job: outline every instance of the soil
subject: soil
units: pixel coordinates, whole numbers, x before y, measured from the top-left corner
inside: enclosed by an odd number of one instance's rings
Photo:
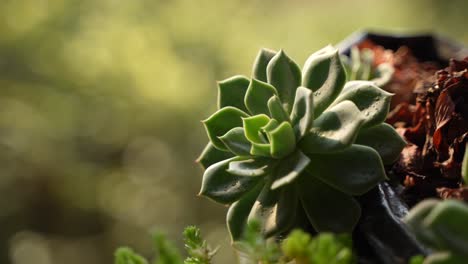
[[[461,175],[461,165],[468,140],[468,57],[460,61],[451,59],[446,66],[434,61],[418,61],[410,48],[403,46],[394,51],[386,49],[368,40],[364,40],[358,45],[358,49],[370,49],[374,51],[374,59],[373,66],[377,66],[383,63],[389,63],[394,66],[395,71],[391,81],[382,88],[395,94],[392,100],[390,112],[387,118],[387,123],[393,125],[408,144],[403,150],[399,160],[392,166],[388,168],[388,174],[403,186],[400,196],[410,207],[427,197],[449,198],[462,200],[468,203],[468,189],[464,187]]]

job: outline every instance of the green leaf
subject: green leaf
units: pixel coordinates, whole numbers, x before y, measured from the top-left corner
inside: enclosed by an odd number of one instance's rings
[[[241,127],[243,123],[241,119],[248,116],[245,112],[233,107],[229,106],[221,109],[216,112],[211,116],[207,119],[203,121],[206,130],[209,138],[214,147],[219,148],[217,149],[228,151],[228,150],[221,140],[218,137],[222,136],[230,130],[235,127]]]
[[[310,162],[310,159],[306,156],[300,151],[298,150],[291,155],[282,160],[281,160],[274,173],[275,175],[275,179],[271,187],[272,189],[276,189],[289,184],[294,181],[307,166]]]
[[[365,121],[362,127],[371,127],[384,122],[389,111],[392,94],[385,91],[376,86],[373,82],[367,81],[353,81],[346,83],[343,91],[333,104],[334,105],[346,100],[352,101],[359,109],[363,114]]]
[[[294,229],[288,236],[285,240],[283,240],[281,245],[284,253],[288,258],[293,259],[301,259],[306,260],[310,257],[309,254],[309,247],[312,240],[311,235],[299,229]]]
[[[235,127],[227,132],[226,134],[220,137],[219,138],[229,150],[233,153],[238,156],[249,156],[250,154],[251,145],[250,141],[246,138],[244,129],[241,127]]]
[[[218,150],[220,149],[215,148],[211,142],[209,142],[204,149],[201,154],[197,159],[196,162],[197,162],[201,165],[203,169],[206,169],[213,164],[218,162],[224,160],[228,159],[234,156],[232,153],[224,151]]]
[[[303,68],[302,86],[314,90],[314,116],[319,116],[335,99],[340,93],[346,81],[346,73],[337,49],[336,49],[331,46],[327,46],[313,54],[307,59]]]
[[[350,80],[357,80],[360,78],[361,72],[361,58],[359,48],[355,46],[356,47],[352,47],[350,52],[351,58],[351,69]]]
[[[148,264],[147,260],[138,254],[133,251],[132,249],[125,247],[121,247],[116,250],[115,254],[115,259],[114,264]]]
[[[249,217],[249,221],[256,220],[260,221],[262,228],[262,233],[267,237],[269,237],[288,230],[295,221],[295,217],[298,199],[294,187],[289,185],[276,190],[271,190],[271,181],[263,186],[263,188],[257,199],[253,205]]]
[[[236,201],[257,184],[260,178],[258,177],[244,177],[233,175],[227,171],[230,162],[237,160],[239,158],[230,158],[232,159],[225,160],[212,165],[206,170],[203,176],[202,185],[199,195],[202,195],[222,204],[230,204]]]
[[[278,127],[273,130],[266,132],[271,145],[271,156],[275,158],[282,158],[286,156],[294,151],[296,147],[296,141],[293,128],[292,128],[290,123],[286,122],[282,122]]]
[[[268,106],[270,114],[271,117],[279,122],[288,121],[290,121],[288,114],[285,110],[278,96],[272,96],[268,101]]]
[[[267,68],[267,76],[268,82],[275,87],[278,92],[279,97],[284,104],[288,113],[289,113],[292,107],[293,102],[296,88],[300,86],[301,78],[301,71],[298,65],[290,58],[285,54],[283,50],[281,50],[269,61]]]
[[[440,203],[440,200],[432,199],[425,199],[412,208],[405,217],[404,221],[410,228],[419,240],[424,243],[432,247],[439,247],[439,243],[433,233],[429,230],[427,228],[423,223],[425,219],[437,204]]]
[[[269,123],[270,119],[269,117],[263,114],[262,114],[254,116],[245,118],[242,119],[243,125],[245,132],[246,137],[250,142],[260,144],[264,143],[268,143],[261,133],[261,128],[265,126]]]
[[[304,87],[297,87],[293,108],[291,114],[291,122],[294,127],[296,138],[302,138],[312,127],[314,119],[313,93],[310,89]]]
[[[465,255],[468,259],[468,205],[460,201],[454,200],[446,200],[436,205],[429,214],[428,214],[423,223],[430,230],[441,245],[443,249],[447,249],[456,253]]]
[[[389,83],[391,80],[395,70],[393,66],[391,64],[387,63],[383,63],[379,65],[378,65],[376,69],[374,78],[371,81],[375,83],[377,87],[382,87]]]
[[[259,183],[252,190],[247,193],[238,201],[232,204],[229,209],[227,215],[227,224],[228,230],[230,234],[232,242],[237,241],[242,238],[244,232],[247,226],[249,214],[250,214],[252,207],[256,200],[259,194],[263,187],[263,184]]]
[[[468,183],[468,144],[467,142],[465,149],[464,157],[463,159],[461,172],[465,185],[467,185]]]
[[[359,130],[364,120],[360,111],[351,101],[344,101],[322,113],[314,122],[313,128],[302,139],[299,143],[299,145],[302,151],[307,154],[312,153],[327,153],[340,151],[350,146],[355,140],[359,132]]]
[[[250,82],[248,78],[244,76],[238,75],[219,82],[218,83],[218,110],[227,106],[231,106],[239,109],[243,111],[248,111],[244,104],[244,100],[246,92]]]
[[[371,50],[367,48],[366,48],[361,51],[361,59],[362,63],[361,68],[361,75],[359,79],[360,80],[370,80],[372,73],[372,66],[374,59],[374,52]]]
[[[383,164],[377,152],[370,147],[358,145],[353,145],[342,151],[326,154],[312,154],[308,155],[311,161],[307,169],[309,173],[337,189],[345,193],[352,195],[362,195],[377,185],[377,183],[386,179]]]
[[[255,79],[265,82],[267,82],[267,66],[271,59],[275,56],[277,52],[272,50],[262,48],[259,52],[255,60],[254,65],[252,72],[252,77]]]
[[[176,246],[173,245],[163,234],[159,233],[154,233],[153,238],[156,250],[156,255],[158,256],[154,261],[154,263],[163,264],[182,264],[182,257]]]
[[[236,161],[232,161],[229,165],[228,172],[235,175],[240,176],[262,176],[268,173],[271,168],[274,164],[272,160],[264,158],[253,158],[244,160]]]
[[[274,87],[267,83],[252,79],[246,93],[245,98],[245,104],[250,113],[254,115],[259,114],[269,114],[268,104],[268,100],[273,96],[277,95],[277,91]]]
[[[387,165],[391,164],[397,160],[402,150],[406,145],[406,143],[396,131],[392,126],[385,123],[383,123],[367,129],[361,129],[356,139],[355,144],[365,145],[371,147],[376,150],[379,154],[384,164]]]
[[[352,232],[360,217],[361,211],[359,204],[353,197],[335,189],[314,177],[315,175],[309,173],[305,173],[300,176],[298,184],[300,200],[308,218],[314,229],[320,232],[324,232],[329,231],[337,233],[348,232]]]
[[[250,151],[251,155],[255,156],[270,157],[271,157],[271,145],[268,143],[262,143],[260,144],[256,143],[252,143],[252,147]]]

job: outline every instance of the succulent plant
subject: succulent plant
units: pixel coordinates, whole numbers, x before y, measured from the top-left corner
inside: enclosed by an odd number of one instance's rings
[[[376,66],[374,64],[374,59],[375,55],[373,50],[368,48],[364,48],[361,50],[355,46],[351,48],[350,57],[344,55],[341,57],[344,65],[347,72],[348,80],[369,80],[373,82],[378,86],[381,87],[387,84],[391,79],[394,73],[394,68],[391,64],[387,63],[382,63]]]
[[[309,223],[318,231],[349,232],[354,228],[360,216],[360,206],[353,196],[363,195],[386,177],[383,164],[393,162],[398,156],[405,143],[390,125],[383,123],[388,112],[391,95],[368,81],[358,81],[346,82],[346,74],[337,49],[328,46],[309,56],[302,70],[283,50],[276,52],[262,48],[255,61],[251,79],[243,76],[235,76],[219,83],[218,110],[203,122],[210,141],[197,161],[205,168],[200,194],[222,204],[230,206],[227,216],[227,223],[233,242],[240,238],[249,220],[260,219],[263,234],[268,237],[287,232],[298,223]]]
[[[465,263],[468,258],[468,228],[466,224],[468,221],[468,205],[460,201],[454,200],[448,200],[442,201],[434,199],[427,199],[415,206],[408,214],[405,218],[405,221],[414,232],[417,238],[426,245],[434,250],[434,253],[424,260],[424,264],[460,264]]]

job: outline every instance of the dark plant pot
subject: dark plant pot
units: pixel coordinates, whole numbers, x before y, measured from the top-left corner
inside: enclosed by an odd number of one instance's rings
[[[359,263],[377,263],[392,264],[407,263],[410,258],[415,255],[427,255],[430,251],[419,243],[401,220],[408,213],[408,206],[399,196],[403,187],[397,183],[389,183],[385,182],[380,184],[368,193],[358,198],[362,208],[362,217],[353,235],[355,243],[355,249],[359,258]],[[349,54],[351,47],[367,39],[388,49],[396,50],[402,46],[407,46],[420,61],[437,61],[443,68],[447,65],[450,58],[461,59],[468,55],[468,49],[458,43],[437,35],[393,35],[358,32],[339,43],[338,47],[343,54]]]

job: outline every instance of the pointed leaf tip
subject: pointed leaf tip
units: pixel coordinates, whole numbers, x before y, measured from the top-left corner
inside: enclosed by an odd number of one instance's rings
[[[300,86],[301,78],[301,71],[298,65],[290,58],[286,54],[282,49],[269,61],[267,68],[267,76],[268,82],[275,87],[278,92],[279,97],[284,104],[288,113],[291,111],[292,106],[296,89]]]
[[[250,81],[247,77],[239,75],[217,82],[218,88],[218,109],[228,106],[232,106],[244,111],[248,111],[245,106],[244,103],[245,94],[249,85]]]
[[[235,127],[227,132],[226,134],[220,137],[219,138],[229,150],[231,152],[238,156],[248,156],[250,152],[251,144],[245,136],[245,132],[243,128],[239,127]]]
[[[278,96],[275,95],[268,100],[268,106],[270,114],[271,117],[279,122],[287,121],[289,122],[290,120],[288,114],[284,108]]]
[[[376,150],[379,154],[384,164],[387,165],[391,164],[397,160],[401,152],[406,145],[406,143],[396,131],[392,126],[385,123],[383,123],[363,130],[359,132],[358,136],[355,142],[357,144],[368,146]]]
[[[325,110],[336,98],[340,93],[346,81],[346,72],[339,55],[338,50],[330,46],[328,46],[311,55],[305,63],[303,68],[302,85],[314,91],[315,116],[317,116]]]
[[[385,119],[389,111],[392,94],[387,92],[380,88],[370,81],[349,81],[345,86],[342,92],[333,104],[333,106],[345,100],[352,101],[359,109],[363,114],[365,119],[363,127],[371,127],[379,124],[385,121]]]
[[[314,119],[313,93],[310,89],[304,87],[300,87],[296,90],[296,94],[290,119],[295,131],[296,137],[299,139],[303,137],[312,127]]]
[[[253,69],[252,70],[252,78],[265,82],[267,82],[267,66],[270,61],[277,53],[276,51],[264,48],[259,51],[255,60]]]
[[[247,90],[245,97],[245,104],[250,113],[254,115],[257,114],[269,114],[268,101],[271,97],[278,94],[277,90],[269,84],[255,79],[252,79]]]
[[[267,133],[267,137],[268,135],[271,145],[271,156],[275,158],[282,158],[293,152],[296,147],[296,141],[293,128],[289,122],[283,122],[273,130]]]
[[[228,106],[221,109],[216,112],[203,122],[204,125],[209,138],[212,144],[217,148],[221,150],[228,151],[227,147],[224,144],[218,137],[222,136],[230,130],[235,127],[241,127],[243,123],[242,120],[243,117],[248,117],[248,114],[234,107]]]
[[[364,121],[361,113],[357,107],[350,101],[344,101],[339,104],[330,108],[324,112],[315,120],[312,128],[302,139],[299,144],[299,145],[304,153],[329,153],[343,150],[353,144]]]
[[[196,160],[196,162],[200,164],[203,169],[206,169],[213,164],[223,160],[229,159],[229,158],[233,157],[233,154],[229,152],[219,150],[212,145],[212,143],[208,143],[200,155]]]
[[[257,177],[243,177],[234,175],[228,172],[229,163],[238,159],[235,157],[214,164],[207,168],[204,172],[200,194],[222,204],[230,204],[236,201],[255,186],[261,178]]]

